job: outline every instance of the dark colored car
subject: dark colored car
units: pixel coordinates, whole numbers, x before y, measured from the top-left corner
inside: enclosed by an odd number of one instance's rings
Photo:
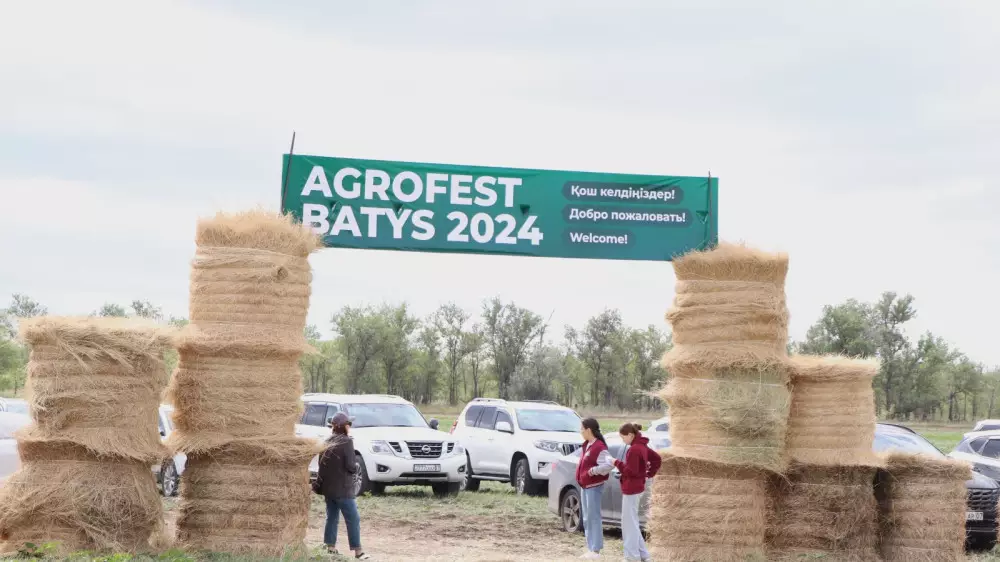
[[[966,524],[967,546],[977,548],[991,549],[997,542],[997,505],[1000,498],[1000,483],[974,470],[973,477],[965,483],[968,491]],[[877,451],[897,450],[943,458],[947,457],[931,443],[909,428],[895,424],[877,423],[873,448]]]

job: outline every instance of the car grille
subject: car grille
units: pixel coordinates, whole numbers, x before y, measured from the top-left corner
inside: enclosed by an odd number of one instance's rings
[[[417,459],[431,459],[440,458],[442,453],[442,442],[406,442],[411,457]]]
[[[1000,500],[1000,489],[970,489],[968,492],[968,498],[967,503],[969,511],[980,511],[993,513],[997,508],[998,500]]]
[[[401,443],[392,441],[388,443],[393,449],[394,451],[398,453],[402,453],[402,449],[400,444]]]
[[[455,443],[448,443],[447,446],[447,452],[450,453],[453,451]]]
[[[561,449],[563,455],[569,455],[573,453],[582,445],[578,444],[565,443],[560,445]]]

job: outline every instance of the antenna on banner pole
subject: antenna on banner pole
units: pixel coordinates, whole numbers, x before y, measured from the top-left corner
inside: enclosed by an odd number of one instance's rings
[[[284,176],[279,207],[280,212],[285,213],[285,203],[289,178],[291,171],[291,163],[294,152],[294,149],[296,134],[293,130],[288,157],[284,169]]]

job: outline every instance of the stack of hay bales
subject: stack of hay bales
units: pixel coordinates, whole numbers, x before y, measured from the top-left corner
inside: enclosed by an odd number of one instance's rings
[[[32,347],[28,369],[28,388],[33,424],[16,435],[22,468],[9,478],[0,492],[0,536],[7,551],[28,543],[60,542],[64,551],[91,550],[138,551],[150,548],[150,540],[163,526],[162,506],[150,466],[166,457],[157,429],[159,397],[166,382],[162,355],[169,343],[169,332],[154,324],[132,319],[43,317],[22,321],[20,335]]]
[[[672,448],[654,485],[651,511],[652,545],[665,559],[680,561],[697,560],[742,560],[764,557],[768,494],[768,471],[782,471],[788,462],[785,453],[786,426],[791,402],[787,356],[788,315],[783,291],[789,260],[785,254],[770,254],[731,244],[721,244],[713,250],[688,254],[673,261],[677,280],[675,301],[666,318],[672,324],[674,347],[662,360],[672,379],[661,395],[670,407]],[[718,511],[740,506],[724,531],[716,532],[719,517],[725,519],[731,514]],[[689,523],[712,512],[716,522],[709,526]]]
[[[298,363],[300,355],[309,349],[303,334],[309,302],[311,274],[307,256],[319,247],[318,237],[286,216],[257,211],[229,215],[223,214],[198,222],[197,251],[191,270],[190,323],[175,340],[181,358],[167,393],[174,406],[175,430],[168,445],[189,455],[182,483],[178,540],[190,548],[272,556],[300,547],[305,537],[310,495],[307,465],[318,449],[314,441],[294,438],[294,426],[300,415],[302,386]]]
[[[881,476],[879,486],[879,498],[883,521],[881,552],[884,560],[891,562],[950,562],[964,559],[964,546],[966,537],[965,520],[967,491],[965,482],[973,477],[969,465],[962,461],[896,452],[886,454],[886,470]]]
[[[789,359],[792,367],[792,404],[788,425],[787,453],[792,463],[786,474],[772,480],[773,509],[768,528],[769,555],[774,559],[793,559],[805,554],[834,556],[839,560],[861,561],[878,560],[878,543],[877,506],[873,489],[876,472],[882,461],[872,450],[876,420],[872,380],[878,371],[878,362],[837,357],[795,356]]]

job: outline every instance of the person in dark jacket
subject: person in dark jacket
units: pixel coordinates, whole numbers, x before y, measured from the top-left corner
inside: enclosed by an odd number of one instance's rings
[[[599,559],[603,544],[603,530],[601,508],[601,500],[603,487],[613,467],[613,460],[608,452],[607,445],[596,418],[585,418],[581,424],[581,434],[584,439],[581,451],[581,457],[576,472],[576,478],[581,488],[581,513],[588,550],[580,558],[589,559]]]
[[[658,454],[648,448],[648,439],[640,434],[641,426],[633,423],[625,423],[619,429],[620,436],[627,447],[623,460],[615,460],[615,467],[621,472],[622,510],[622,531],[625,559],[632,561],[648,561],[650,557],[641,530],[639,520],[639,508],[641,495],[646,490],[646,479],[656,475],[662,462]]]
[[[327,517],[324,534],[324,542],[329,552],[337,554],[336,545],[340,514],[343,514],[347,528],[349,547],[355,554],[355,559],[364,560],[371,558],[364,552],[360,538],[360,519],[355,497],[355,478],[359,468],[352,440],[349,436],[349,429],[352,422],[345,413],[339,411],[331,420],[332,436],[327,442],[327,447],[320,456],[317,486],[325,498],[327,509]]]

